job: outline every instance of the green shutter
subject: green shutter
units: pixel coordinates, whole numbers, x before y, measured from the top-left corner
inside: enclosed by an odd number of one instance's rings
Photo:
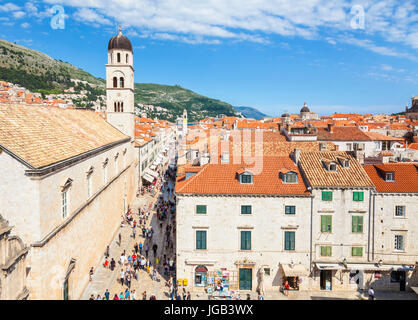
[[[363,217],[361,216],[353,216],[352,219],[352,232],[355,233],[363,233]]]
[[[206,248],[206,231],[196,231],[196,249],[200,249],[205,250]]]
[[[251,231],[241,231],[241,250],[251,250]]]
[[[285,206],[285,214],[295,214],[295,206]]]
[[[321,246],[321,256],[332,256],[332,247],[330,246]]]
[[[330,232],[332,232],[332,216],[328,215],[322,215],[321,218],[321,232],[325,233]]]
[[[352,247],[352,256],[356,256],[361,257],[363,256],[363,248],[361,247]]]
[[[295,250],[295,232],[287,231],[285,233],[285,250]]]
[[[364,192],[353,192],[353,201],[364,201]]]
[[[332,201],[332,192],[330,191],[322,191],[322,200],[325,201]]]
[[[207,212],[207,206],[205,205],[197,205],[196,208],[196,213],[199,214],[206,214]]]
[[[245,206],[241,206],[241,214],[251,214],[252,212],[252,206],[248,205],[243,205]]]

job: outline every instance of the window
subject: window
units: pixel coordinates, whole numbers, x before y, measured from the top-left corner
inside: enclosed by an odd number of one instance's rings
[[[87,177],[87,184],[88,198],[90,198],[92,194],[92,180],[91,176],[92,176],[90,173]]]
[[[361,216],[353,216],[352,219],[352,232],[355,233],[363,233],[363,217]]]
[[[297,173],[293,172],[289,172],[289,173],[284,174],[284,182],[287,183],[297,183]]]
[[[285,231],[285,250],[295,250],[295,232],[293,231]]]
[[[332,256],[332,247],[330,246],[321,246],[321,256]]]
[[[346,150],[348,151],[352,151],[352,144],[351,143],[347,143],[346,146]]]
[[[385,181],[389,182],[393,182],[395,181],[394,177],[394,173],[392,172],[387,172],[385,177]]]
[[[62,192],[62,212],[63,218],[66,218],[68,214],[68,200],[67,195],[68,189]]]
[[[129,63],[129,56],[130,55],[126,54],[126,63]]]
[[[322,201],[332,201],[332,192],[330,191],[322,191]]]
[[[250,174],[241,174],[240,177],[240,183],[243,184],[251,184],[253,182],[252,175]]]
[[[206,250],[207,246],[206,244],[207,238],[207,232],[205,231],[196,231],[196,249],[199,250]]]
[[[124,88],[124,78],[122,77],[120,77],[120,88]]]
[[[353,201],[364,201],[364,192],[353,192]]]
[[[361,247],[352,247],[352,256],[355,257],[362,257],[363,255],[363,248]]]
[[[289,214],[294,215],[295,213],[295,208],[297,207],[293,206],[285,206],[285,214]]]
[[[251,250],[251,231],[241,231],[241,250]]]
[[[394,244],[394,249],[397,251],[403,251],[404,249],[404,236],[402,235],[395,235]]]
[[[322,215],[321,218],[321,232],[324,233],[331,233],[332,231],[332,216],[330,215]]]
[[[395,216],[398,217],[405,217],[405,213],[406,209],[405,206],[396,206],[395,209]]]
[[[242,205],[241,208],[241,214],[252,214],[252,206],[250,205]]]
[[[207,212],[207,206],[205,205],[196,205],[196,214],[206,214]]]
[[[270,276],[271,272],[271,269],[269,268],[264,268],[264,273],[265,275]]]
[[[337,171],[337,167],[336,163],[330,163],[329,167],[329,171],[331,172],[335,172]]]
[[[117,88],[117,77],[114,77],[113,80],[113,87],[116,88]]]
[[[120,63],[121,61],[121,54],[119,53],[117,53],[117,62]]]

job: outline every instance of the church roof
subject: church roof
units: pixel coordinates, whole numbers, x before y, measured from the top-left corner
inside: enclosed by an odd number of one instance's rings
[[[123,35],[121,31],[119,31],[118,35],[115,36],[111,38],[108,44],[108,50],[117,49],[119,49],[128,50],[132,52],[133,51],[131,42],[130,41],[127,37]]]
[[[121,142],[129,138],[104,120],[101,116],[92,111],[84,110],[76,110],[35,106],[14,105],[0,104],[0,148],[5,148],[29,165],[34,168],[42,168],[100,148],[114,143]]]

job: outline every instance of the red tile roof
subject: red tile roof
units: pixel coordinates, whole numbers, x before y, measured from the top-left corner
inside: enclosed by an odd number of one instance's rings
[[[376,187],[376,191],[384,193],[418,193],[418,164],[410,163],[396,163],[392,164],[368,165],[367,164],[364,168],[366,172]],[[385,172],[394,172],[395,180],[394,182],[387,182],[384,180]]]
[[[201,167],[198,173],[186,180],[184,176],[178,178],[176,186],[176,193],[181,194],[241,194],[254,195],[258,194],[273,195],[309,195],[298,168],[294,163],[289,156],[283,156],[279,157],[262,157],[262,168],[261,173],[253,174],[253,184],[240,184],[237,172],[242,172],[243,164],[207,164]],[[279,176],[279,171],[285,169],[290,169],[298,174],[298,183],[294,184],[287,184],[283,183]]]

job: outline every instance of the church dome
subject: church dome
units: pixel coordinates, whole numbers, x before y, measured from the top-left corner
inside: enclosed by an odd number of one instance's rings
[[[108,51],[112,50],[113,49],[117,49],[128,50],[132,52],[132,45],[130,41],[127,37],[122,34],[121,30],[119,30],[119,34],[111,38],[108,45]]]
[[[306,102],[303,107],[300,111],[301,113],[310,112],[310,109],[308,108]]]

